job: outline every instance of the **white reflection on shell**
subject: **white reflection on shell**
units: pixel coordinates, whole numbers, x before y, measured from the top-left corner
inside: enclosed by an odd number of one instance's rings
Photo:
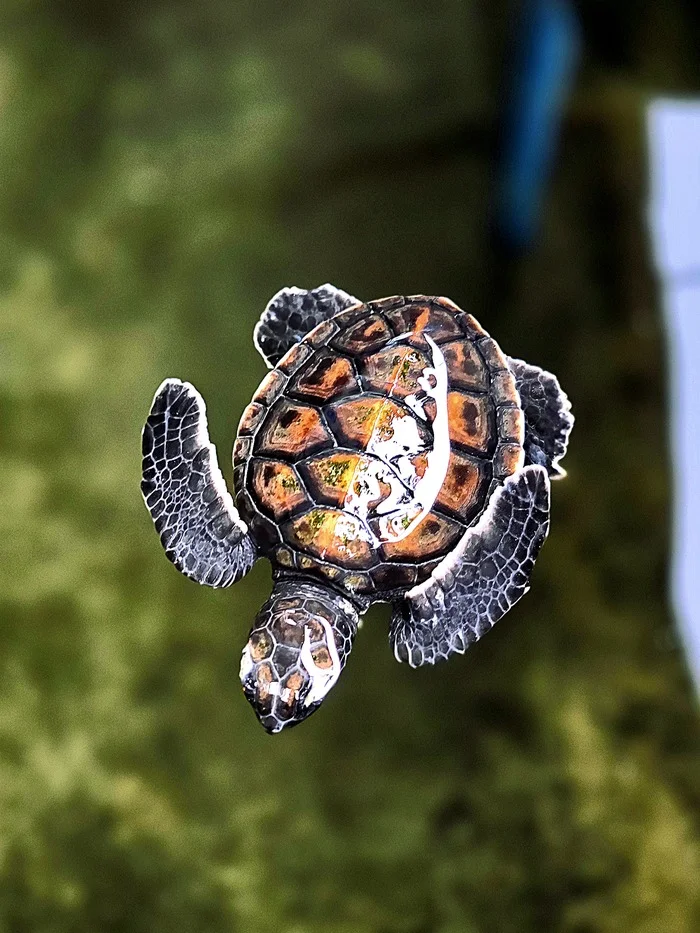
[[[344,504],[345,510],[360,519],[362,534],[375,547],[386,541],[398,541],[409,535],[429,514],[444,482],[450,458],[450,444],[447,397],[448,389],[448,374],[445,359],[439,347],[426,335],[426,340],[431,350],[432,366],[425,367],[417,382],[422,392],[407,396],[403,402],[416,414],[393,418],[386,431],[374,430],[366,449],[373,456],[360,461],[348,489]],[[436,414],[432,424],[433,442],[432,448],[425,448],[416,418],[428,423],[425,407],[430,399],[436,402]],[[412,458],[424,453],[428,466],[420,477]],[[373,532],[367,523],[371,511],[379,516],[378,533]],[[382,485],[389,488],[389,494],[382,493]],[[377,502],[377,506],[371,509],[370,505]]]

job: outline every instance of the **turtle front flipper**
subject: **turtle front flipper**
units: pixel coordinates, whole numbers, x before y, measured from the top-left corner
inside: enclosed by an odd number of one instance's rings
[[[528,466],[506,480],[494,494],[486,510],[477,524],[466,532],[456,547],[434,570],[425,582],[408,591],[405,598],[395,604],[391,624],[390,639],[396,658],[415,667],[447,659],[452,653],[462,653],[490,629],[529,590],[529,580],[535,561],[549,529],[549,478],[543,466]]]
[[[507,357],[508,365],[515,378],[525,417],[525,464],[535,464],[545,466],[551,479],[562,479],[567,473],[558,464],[567,452],[568,441],[574,422],[568,397],[562,390],[556,377],[547,371],[518,359]]]
[[[143,432],[143,476],[141,487],[145,501],[168,557],[182,573],[200,583],[214,587],[227,587],[246,574],[256,559],[256,549],[235,507],[218,465],[215,447],[210,442],[207,427],[205,403],[193,385],[169,378],[156,392]]]
[[[343,310],[360,303],[358,299],[328,283],[311,290],[305,290],[294,287],[282,288],[269,302],[254,330],[254,343],[269,368],[274,368],[290,348],[320,323],[330,319]]]

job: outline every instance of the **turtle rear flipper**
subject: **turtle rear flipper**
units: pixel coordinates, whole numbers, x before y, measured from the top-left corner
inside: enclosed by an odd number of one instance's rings
[[[525,464],[535,464],[545,466],[551,479],[559,479],[565,477],[567,472],[558,465],[566,453],[569,438],[574,422],[568,397],[562,390],[556,377],[547,371],[518,359],[507,357],[508,365],[515,378],[525,417]]]
[[[344,309],[360,303],[361,301],[328,283],[311,290],[306,290],[295,287],[282,288],[269,302],[254,330],[254,344],[270,369],[275,367],[290,348],[320,323],[333,317]]]
[[[535,561],[549,529],[549,481],[546,469],[541,466],[528,466],[510,478],[495,492],[489,505],[477,524],[467,531],[456,547],[434,570],[425,582],[408,591],[405,598],[395,604],[390,629],[390,639],[396,658],[415,667],[447,659],[452,653],[462,653],[490,629],[529,590],[529,580]]]
[[[145,501],[168,557],[182,573],[200,583],[214,587],[228,587],[248,572],[256,558],[256,549],[226,487],[218,464],[215,447],[209,441],[204,400],[192,385],[169,378],[157,390],[143,432],[143,476],[141,487]]]

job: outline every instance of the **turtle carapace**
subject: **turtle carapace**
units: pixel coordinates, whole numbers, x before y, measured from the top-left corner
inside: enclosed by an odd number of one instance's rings
[[[240,579],[259,557],[267,557],[273,566],[274,590],[255,620],[242,656],[241,677],[244,691],[266,731],[275,732],[300,722],[317,709],[337,680],[351,650],[361,616],[375,600],[392,603],[390,641],[396,658],[413,666],[431,664],[463,651],[492,627],[527,590],[534,562],[548,533],[550,480],[564,475],[560,467],[573,423],[568,400],[552,374],[507,356],[475,320],[446,298],[399,296],[365,303],[327,284],[311,291],[285,288],[272,298],[255,329],[254,342],[270,369],[242,415],[233,454],[235,502],[226,487],[208,433],[204,402],[192,385],[169,378],[158,388],[143,433],[143,495],[168,557],[184,575],[209,586],[226,587]]]

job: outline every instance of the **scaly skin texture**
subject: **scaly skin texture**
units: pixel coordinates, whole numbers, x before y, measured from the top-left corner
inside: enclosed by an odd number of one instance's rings
[[[390,640],[397,659],[407,661],[413,667],[445,660],[454,653],[462,653],[487,632],[528,590],[534,563],[549,530],[549,479],[543,466],[529,466],[497,489],[480,521],[423,584],[409,591],[406,598],[395,605],[390,632]]]
[[[298,342],[316,325],[332,317],[340,311],[357,303],[357,299],[345,292],[330,285],[324,285],[310,291],[291,288],[281,290],[269,302],[254,331],[254,342],[269,367],[275,367],[292,344]]]
[[[349,601],[326,587],[302,580],[286,580],[277,583],[270,598],[258,613],[242,657],[240,674],[245,695],[266,731],[275,733],[300,723],[317,709],[340,675],[351,649],[358,627],[358,613]]]
[[[247,573],[256,559],[256,548],[237,512],[218,465],[215,447],[209,442],[204,401],[190,384],[171,379],[165,381],[156,392],[142,435],[142,493],[168,558],[185,575],[202,584],[218,588],[230,586]]]
[[[556,376],[521,360],[508,357],[508,365],[515,378],[527,426],[525,442],[525,463],[543,465],[552,479],[562,478],[567,474],[559,465],[567,450],[568,440],[574,421],[569,400],[563,391]]]

